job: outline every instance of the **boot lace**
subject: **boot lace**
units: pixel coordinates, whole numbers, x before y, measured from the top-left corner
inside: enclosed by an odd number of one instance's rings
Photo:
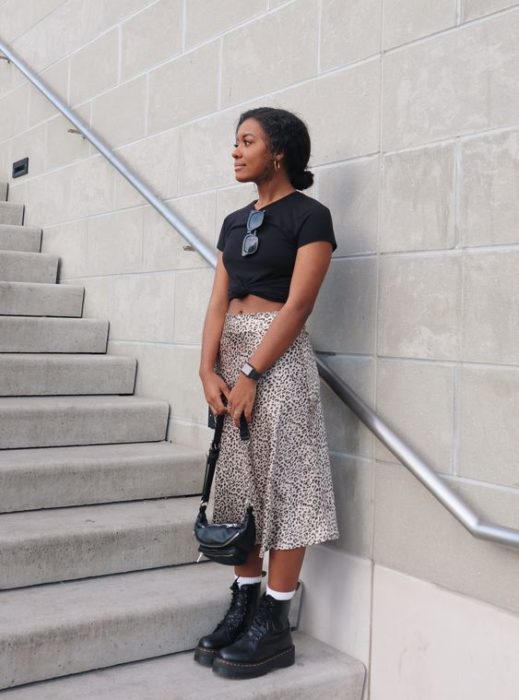
[[[242,624],[246,614],[247,604],[247,592],[237,587],[231,587],[232,593],[232,598],[231,603],[222,621],[218,624],[216,629],[226,626],[230,629],[237,629]]]
[[[246,636],[257,641],[269,631],[271,624],[272,615],[271,611],[275,601],[266,597],[261,599],[252,622],[248,629],[243,636]]]

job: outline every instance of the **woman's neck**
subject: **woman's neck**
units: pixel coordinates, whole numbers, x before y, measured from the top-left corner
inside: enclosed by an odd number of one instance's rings
[[[277,200],[282,198],[295,191],[295,189],[287,178],[274,178],[266,182],[257,183],[258,199],[256,204],[256,208],[259,209],[268,205]]]

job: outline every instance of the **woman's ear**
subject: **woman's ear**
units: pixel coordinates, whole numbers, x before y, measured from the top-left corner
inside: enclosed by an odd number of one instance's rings
[[[282,162],[284,158],[284,154],[282,152],[273,154],[273,160],[276,170],[280,170],[279,169],[283,163]]]

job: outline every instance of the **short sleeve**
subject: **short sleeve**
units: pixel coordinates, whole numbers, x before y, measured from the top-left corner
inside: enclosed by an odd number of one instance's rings
[[[299,228],[297,238],[297,246],[298,248],[309,243],[317,241],[329,241],[332,245],[332,252],[337,248],[337,244],[334,232],[331,214],[328,208],[322,205],[306,215],[303,220]]]
[[[224,219],[224,221],[222,225],[216,246],[218,250],[223,251],[224,249],[227,236],[227,227],[226,225],[227,219]]]

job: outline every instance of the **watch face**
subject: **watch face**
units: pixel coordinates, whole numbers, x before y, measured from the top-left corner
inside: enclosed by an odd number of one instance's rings
[[[241,370],[246,376],[255,380],[258,380],[261,375],[256,371],[254,367],[247,362],[245,362]]]

